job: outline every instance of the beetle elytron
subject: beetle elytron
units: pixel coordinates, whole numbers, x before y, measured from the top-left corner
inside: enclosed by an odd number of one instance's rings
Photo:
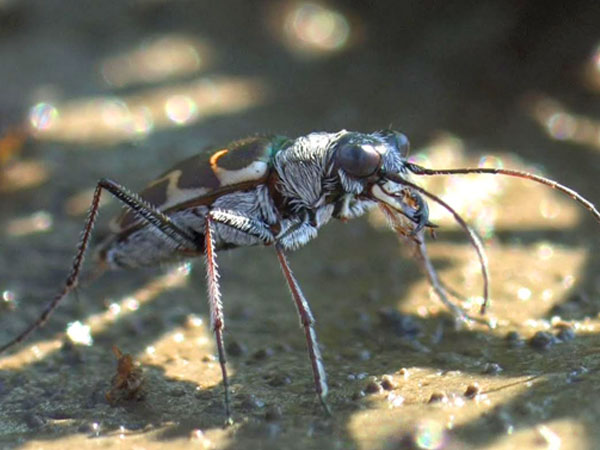
[[[390,129],[368,134],[344,131],[334,133],[314,133],[294,139],[279,136],[250,138],[233,142],[225,147],[187,159],[159,177],[137,196],[108,178],[98,182],[72,268],[63,288],[51,301],[38,319],[21,334],[0,348],[0,352],[23,340],[46,321],[61,300],[75,288],[96,217],[102,191],[107,190],[127,206],[127,210],[111,223],[112,235],[101,244],[96,254],[101,265],[107,269],[132,268],[201,256],[206,258],[208,296],[212,329],[215,335],[223,380],[226,420],[231,421],[230,399],[223,338],[224,321],[216,258],[217,250],[260,244],[274,247],[297,308],[306,339],[317,394],[326,411],[327,382],[309,306],[288,264],[284,252],[298,248],[317,236],[318,229],[333,218],[345,220],[362,215],[372,207],[379,206],[387,216],[393,229],[415,248],[433,287],[443,302],[461,316],[463,311],[449,301],[427,255],[424,243],[425,230],[436,227],[428,219],[426,197],[445,207],[466,231],[478,254],[484,278],[484,310],[488,297],[487,266],[480,241],[460,216],[444,201],[412,182],[413,176],[476,173],[501,174],[529,179],[562,191],[587,208],[600,223],[600,214],[593,204],[572,190],[546,178],[520,171],[490,168],[426,169],[408,161],[409,142],[403,134]]]

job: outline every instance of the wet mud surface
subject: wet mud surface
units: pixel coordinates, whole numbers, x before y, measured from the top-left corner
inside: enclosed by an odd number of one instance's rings
[[[526,181],[484,176],[419,179],[419,184],[444,197],[484,237],[491,275],[492,303],[483,323],[458,323],[435,297],[415,260],[376,212],[348,223],[331,223],[308,245],[288,258],[313,309],[329,380],[332,417],[326,417],[315,395],[304,339],[273,248],[250,248],[219,253],[235,425],[224,429],[221,375],[208,323],[203,264],[107,274],[82,286],[65,300],[44,328],[0,357],[0,448],[218,448],[598,448],[600,383],[600,227],[584,209],[556,191]],[[316,4],[229,1],[220,3],[155,1],[95,2],[0,1],[0,128],[20,140],[16,125],[25,123],[27,136],[22,147],[4,139],[0,145],[0,339],[4,343],[33,321],[67,276],[95,181],[105,175],[136,190],[172,165],[203,148],[260,132],[295,136],[318,130],[375,130],[391,126],[411,136],[415,161],[435,168],[481,164],[527,169],[559,180],[598,204],[600,198],[596,174],[600,173],[600,38],[597,34],[598,5],[583,1],[567,10],[549,3],[542,14],[533,3],[485,2],[474,8],[461,2],[435,11],[415,4],[358,6],[335,2],[320,10]],[[443,281],[461,295],[458,303],[478,318],[482,284],[478,260],[463,231],[442,211],[431,206],[432,220],[441,226],[427,247]],[[113,200],[101,208],[96,240],[100,240],[119,205]],[[119,376],[113,345],[140,366],[122,366]]]

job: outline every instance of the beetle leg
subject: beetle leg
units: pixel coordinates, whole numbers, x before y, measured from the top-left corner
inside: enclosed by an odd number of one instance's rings
[[[296,305],[301,324],[304,329],[306,338],[308,351],[313,373],[316,391],[320,401],[327,414],[331,415],[331,411],[325,400],[328,390],[326,376],[314,326],[315,321],[309,306],[308,302],[304,296],[290,268],[282,247],[280,244],[276,244],[277,255],[284,275]]]
[[[205,249],[207,276],[207,285],[208,297],[211,321],[211,327],[214,333],[217,346],[219,361],[222,373],[224,392],[224,398],[226,417],[226,425],[233,423],[231,418],[230,401],[229,384],[226,366],[226,359],[223,336],[224,324],[223,306],[222,303],[217,262],[216,261],[215,244],[213,234],[214,229],[213,224],[214,220],[210,214],[206,215],[205,230]]]
[[[416,255],[423,269],[427,276],[431,286],[434,290],[444,305],[446,305],[452,312],[459,323],[472,321],[486,325],[490,325],[487,321],[479,317],[473,317],[455,303],[448,299],[448,294],[460,299],[459,294],[452,290],[448,289],[440,279],[429,257],[424,239],[424,232],[421,230],[416,238],[407,239],[416,248]]]
[[[233,211],[229,210],[214,209],[209,211],[208,215],[216,222],[229,226],[239,231],[249,234],[258,238],[266,245],[273,243],[275,238],[268,225],[260,221]]]
[[[278,244],[285,249],[290,250],[295,250],[316,237],[318,232],[316,226],[311,223],[310,213],[306,210],[301,217],[300,221],[292,223],[290,226],[280,231],[275,237]]]
[[[107,190],[114,196],[125,204],[134,212],[154,228],[160,232],[167,238],[172,241],[179,247],[187,249],[199,249],[194,235],[178,226],[166,215],[138,195],[131,192],[122,186],[109,179],[102,178],[97,185]]]
[[[437,273],[429,257],[425,243],[423,233],[419,232],[417,238],[411,241],[416,249],[417,257],[423,268],[423,269],[427,276],[431,286],[434,290],[444,305],[446,305],[460,321],[466,321],[465,312],[457,305],[448,299],[447,293],[439,278]]]
[[[50,301],[36,321],[29,325],[26,329],[13,339],[0,347],[0,353],[21,342],[36,329],[44,325],[58,305],[65,297],[75,289],[78,284],[81,269],[98,212],[102,191],[106,190],[136,213],[179,247],[198,249],[193,236],[173,223],[170,218],[148,203],[122,186],[109,179],[101,179],[97,184],[94,192],[86,220],[76,252],[72,262],[71,270],[61,291]]]

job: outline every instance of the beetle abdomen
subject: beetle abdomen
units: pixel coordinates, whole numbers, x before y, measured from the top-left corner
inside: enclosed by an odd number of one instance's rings
[[[208,210],[221,211],[234,211],[238,214],[261,223],[272,224],[277,221],[275,207],[269,196],[268,188],[263,183],[250,190],[234,192],[217,197],[210,205],[193,207],[169,213],[169,217],[175,225],[195,237],[195,242],[191,243],[189,248],[184,248],[165,236],[160,230],[148,224],[141,224],[126,231],[112,236],[101,244],[97,253],[98,257],[112,269],[143,267],[179,261],[203,255],[204,251],[204,231]],[[244,232],[222,223],[214,223],[215,248],[218,250],[263,244],[262,240],[257,236]]]

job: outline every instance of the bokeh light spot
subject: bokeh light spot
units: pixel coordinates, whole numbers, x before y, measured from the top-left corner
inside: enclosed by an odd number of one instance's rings
[[[183,125],[195,118],[198,112],[196,103],[188,96],[184,95],[175,95],[168,98],[165,104],[165,112],[171,121],[179,125]]]
[[[431,421],[427,421],[418,425],[414,440],[417,448],[431,450],[433,450],[441,448],[443,444],[444,438],[443,428],[439,423]]]
[[[559,215],[561,211],[561,206],[556,202],[545,198],[540,201],[539,208],[540,214],[546,219],[553,220],[551,219],[556,219]]]
[[[589,117],[572,113],[557,101],[552,98],[545,96],[537,96],[529,99],[525,102],[532,118],[541,126],[552,139],[570,142],[596,149],[600,149],[600,122]],[[600,90],[600,73],[597,73],[598,83]]]
[[[56,123],[59,117],[58,109],[49,103],[40,102],[32,107],[29,112],[29,121],[34,130],[40,131],[42,132],[51,129]]]
[[[547,123],[547,127],[549,132],[552,137],[558,140],[567,140],[572,138],[575,132],[577,124],[574,117],[572,115],[562,112],[553,114],[548,120]]]
[[[38,211],[29,216],[13,219],[8,222],[6,232],[12,236],[22,236],[34,233],[47,231],[51,229],[53,222],[52,215],[46,211]]]
[[[502,159],[496,156],[491,155],[488,155],[481,157],[478,164],[478,167],[485,168],[503,168],[504,165]]]
[[[530,299],[532,295],[532,293],[530,289],[525,287],[520,287],[517,292],[517,297],[522,301],[526,301]]]
[[[554,248],[551,244],[547,243],[542,243],[538,245],[537,250],[538,257],[542,260],[547,260],[551,259],[554,254]]]
[[[207,64],[211,53],[206,46],[188,37],[180,35],[166,35],[155,39],[147,40],[135,48],[118,55],[108,58],[102,63],[101,71],[106,82],[112,86],[121,87],[136,83],[144,83],[155,82],[184,76],[198,71]]]
[[[75,344],[90,346],[93,344],[93,339],[91,335],[91,329],[89,325],[85,325],[78,321],[74,321],[76,322],[69,323],[67,329],[66,333],[70,340]]]
[[[283,16],[283,38],[288,47],[294,52],[314,56],[328,54],[339,51],[347,47],[351,34],[351,29],[349,21],[343,13],[317,2],[291,2],[283,11],[279,10],[274,16],[280,21]]]

